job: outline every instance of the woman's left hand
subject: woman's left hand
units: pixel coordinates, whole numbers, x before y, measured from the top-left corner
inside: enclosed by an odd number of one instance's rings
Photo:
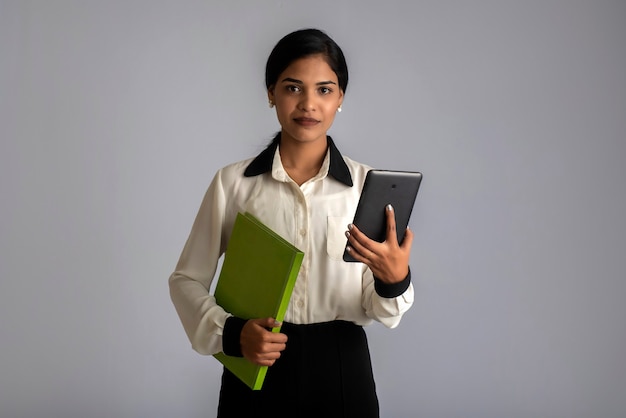
[[[409,264],[410,252],[413,239],[413,234],[411,230],[407,228],[402,244],[400,246],[397,239],[395,215],[390,204],[386,208],[387,226],[385,242],[380,243],[369,238],[354,225],[349,225],[346,234],[349,244],[348,248],[352,256],[357,260],[367,265],[371,270],[376,278],[386,283],[390,284],[399,282],[403,280],[407,277],[409,270]]]

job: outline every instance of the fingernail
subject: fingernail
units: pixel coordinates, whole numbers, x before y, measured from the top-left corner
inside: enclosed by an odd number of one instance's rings
[[[345,235],[348,239],[350,236],[350,232],[346,231],[345,234]]]
[[[350,246],[347,246],[346,249],[347,252],[351,252],[352,250]]]
[[[354,225],[350,224],[347,226],[348,230],[352,230],[353,226]]]
[[[387,210],[389,211],[393,211],[393,208],[391,204],[388,204],[386,207]]]

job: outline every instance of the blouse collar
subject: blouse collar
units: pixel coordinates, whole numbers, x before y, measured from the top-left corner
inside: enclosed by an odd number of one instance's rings
[[[331,137],[327,135],[327,139],[329,158],[329,165],[328,174],[340,182],[352,188],[353,184],[351,175],[342,155],[335,145]],[[274,159],[280,140],[280,131],[268,146],[249,164],[244,172],[244,176],[251,177],[265,173],[272,170]]]

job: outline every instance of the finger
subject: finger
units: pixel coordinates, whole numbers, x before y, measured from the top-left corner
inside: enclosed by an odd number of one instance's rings
[[[270,366],[274,364],[276,360],[277,360],[281,357],[281,353],[279,352],[272,352],[274,353],[261,354],[249,359],[252,362],[262,366]]]
[[[272,332],[274,329],[279,328],[282,324],[274,319],[275,318],[259,318],[254,321],[256,325],[263,329],[263,330]]]
[[[349,231],[346,232],[346,236],[353,247],[355,249],[365,256],[369,253],[375,252],[375,246],[381,243],[372,240],[359,230],[357,226],[353,224],[348,225]]]
[[[268,344],[263,347],[264,349],[263,353],[279,353],[285,350],[286,348],[286,344],[284,343],[272,343]]]
[[[274,319],[274,318],[269,317],[271,318],[265,318],[259,319],[255,322],[261,326],[265,328],[273,328],[281,326],[282,324]]]
[[[268,332],[268,333],[265,339],[266,342],[272,344],[285,344],[288,340],[288,338],[286,334],[275,332]]]
[[[357,227],[353,227],[350,232],[346,232],[346,236],[348,239],[350,245],[349,250],[351,250],[352,254],[357,253],[364,259],[370,258],[374,253],[360,241],[355,232],[356,228]],[[364,236],[362,233],[359,235]]]
[[[263,338],[265,342],[272,343],[278,343],[282,344],[286,343],[288,339],[287,335],[273,330],[283,325],[272,317],[268,318],[261,319],[263,328],[265,332]]]
[[[404,238],[402,243],[401,248],[406,250],[411,248],[414,237],[414,235],[411,229],[407,227]]]
[[[347,247],[346,245],[346,250],[356,262],[366,263],[367,260],[351,246],[349,244]]]
[[[352,257],[352,258],[358,262],[365,263],[367,264],[367,260],[351,246],[349,244],[347,247],[346,245],[346,250]]]
[[[397,238],[396,227],[395,212],[393,206],[389,203],[385,208],[387,224],[386,235],[386,241],[394,246],[398,244]]]

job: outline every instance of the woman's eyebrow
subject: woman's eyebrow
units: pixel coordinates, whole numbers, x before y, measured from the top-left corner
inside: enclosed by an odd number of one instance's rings
[[[282,82],[288,82],[298,84],[305,84],[300,80],[299,80],[287,77],[288,78],[283,79]],[[336,83],[332,81],[328,80],[330,81],[325,81],[317,82],[316,85],[325,85],[332,84],[336,85]]]

